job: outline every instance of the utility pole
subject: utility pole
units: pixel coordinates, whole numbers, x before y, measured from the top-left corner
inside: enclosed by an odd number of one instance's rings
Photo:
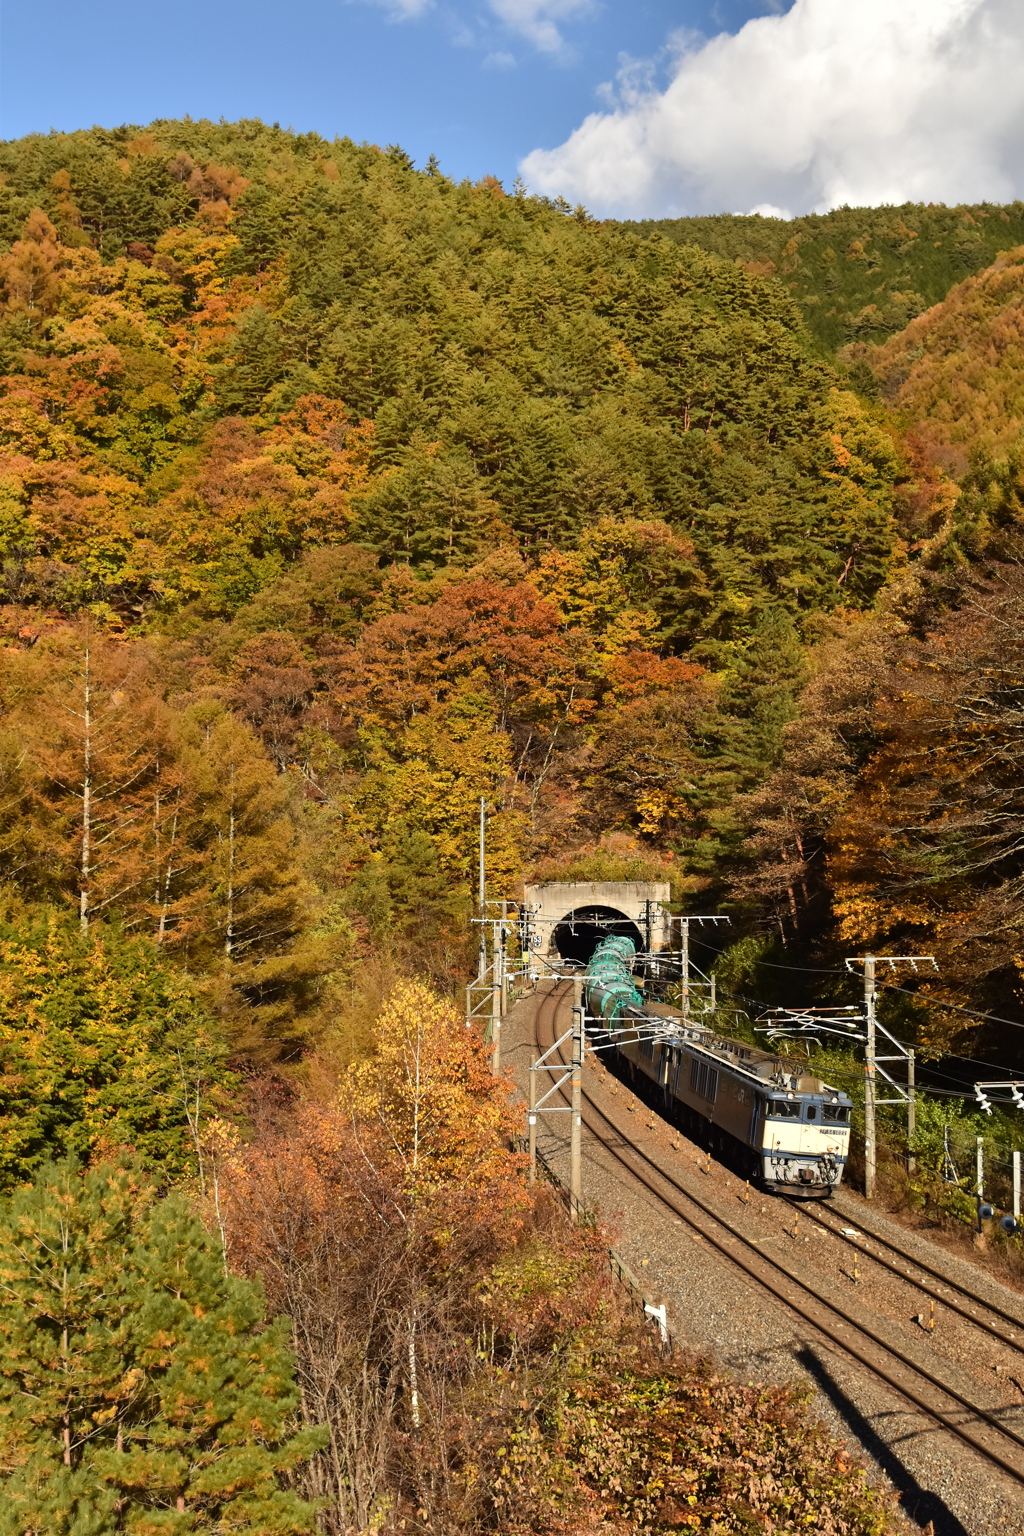
[[[582,979],[578,976],[573,978],[573,1015],[570,1119],[570,1191],[573,1202],[573,1219],[578,1222],[582,1197],[582,1069],[584,1049],[584,1012]]]
[[[691,971],[690,952],[690,923],[730,923],[730,917],[717,915],[689,915],[679,919],[681,930],[681,945],[680,949],[682,978],[681,983],[681,1021],[684,1029],[689,1025],[691,1010],[691,992],[690,975]],[[715,984],[713,976],[711,980],[712,996],[712,1009],[715,1003]]]
[[[479,856],[478,879],[478,915],[480,922],[480,936],[478,966],[478,976],[482,979],[486,970],[486,934],[484,924],[486,913],[486,884],[485,843],[486,803],[485,798],[481,796],[479,810]]]
[[[529,1152],[529,1182],[532,1186],[536,1181],[537,1159],[537,1089],[536,1072],[532,1069],[528,1072],[529,1084],[528,1140]]]
[[[530,911],[524,904],[519,907],[519,920],[520,942],[524,980],[530,980],[532,971],[532,949],[530,915]]]
[[[907,1095],[908,1174],[916,1173],[916,1159],[913,1152],[913,1143],[916,1131],[916,1063],[915,1052],[913,1048],[909,1048],[907,1054]]]
[[[920,965],[929,965],[935,970],[939,970],[933,955],[867,955],[846,958],[847,969],[853,970],[856,965],[863,966],[865,1045],[865,1197],[870,1199],[874,1196],[877,1169],[876,1109],[879,1103],[906,1103],[908,1118],[908,1137],[912,1135],[915,1125],[915,1071],[913,1051],[899,1042],[882,1025],[882,1033],[900,1050],[898,1057],[890,1054],[878,1057],[876,1049],[876,997],[877,991],[876,968],[878,964],[887,965],[892,973],[900,965],[909,965],[916,973]],[[877,1083],[878,1061],[887,1062],[907,1060],[907,1085],[905,1090],[891,1078],[883,1067],[882,1076],[898,1094],[898,1098],[877,1100]]]
[[[866,956],[864,960],[864,1009],[866,1030],[865,1063],[865,1196],[869,1200],[874,1197],[876,1174],[876,1092],[875,1071],[876,1035],[875,1002],[876,993],[875,956]]]
[[[508,962],[507,948],[508,934],[508,899],[501,899],[500,950],[502,963],[501,970],[501,1012],[503,1017],[508,1001],[509,979],[510,966]]]
[[[503,1007],[504,977],[503,926],[499,919],[493,922],[492,947],[492,1005],[491,1010],[492,1036],[492,1070],[496,1076],[501,1068],[501,1030]]]

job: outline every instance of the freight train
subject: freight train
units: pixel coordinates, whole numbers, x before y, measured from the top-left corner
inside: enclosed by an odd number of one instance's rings
[[[788,1193],[831,1194],[840,1182],[849,1151],[851,1099],[805,1071],[791,1060],[722,1036],[692,1020],[685,1025],[669,1009],[645,999],[631,970],[636,948],[629,938],[611,937],[597,944],[583,981],[588,1033],[597,1048],[619,1059],[634,1080],[644,1079],[653,1090],[668,1118],[703,1136],[723,1152],[731,1150],[755,1181],[768,1189],[783,1189]]]

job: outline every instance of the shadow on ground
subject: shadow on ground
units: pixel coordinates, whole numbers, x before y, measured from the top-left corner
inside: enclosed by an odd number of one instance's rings
[[[857,1440],[882,1469],[896,1489],[903,1512],[920,1527],[924,1528],[931,1524],[935,1536],[971,1536],[967,1529],[937,1494],[922,1487],[891,1446],[877,1432],[868,1418],[863,1415],[839,1385],[820,1354],[806,1345],[797,1355],[797,1359],[827,1397]]]

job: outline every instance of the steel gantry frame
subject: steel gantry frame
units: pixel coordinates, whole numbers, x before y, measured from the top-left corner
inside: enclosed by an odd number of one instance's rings
[[[569,1185],[573,1217],[578,1220],[582,1199],[582,1068],[586,1046],[585,1035],[585,1011],[582,1004],[582,978],[576,977],[573,983],[572,1027],[558,1038],[529,1068],[529,1102],[528,1121],[529,1177],[532,1184],[536,1179],[537,1157],[537,1118],[539,1114],[568,1112],[570,1116],[570,1176]],[[538,1099],[538,1076],[542,1073],[561,1073]],[[572,1042],[572,1054],[568,1064],[561,1060],[550,1060],[570,1038]],[[567,1082],[570,1088],[569,1104],[549,1104],[548,1100],[565,1088]]]
[[[537,1127],[540,1114],[570,1113],[570,1192],[574,1219],[578,1219],[582,1206],[582,1067],[588,1050],[594,1055],[614,1047],[617,1042],[598,1045],[587,1042],[587,1024],[606,1027],[606,1021],[587,1014],[584,1004],[584,978],[578,973],[573,976],[572,1026],[532,1063],[529,1069],[528,1120],[529,1177],[535,1183],[537,1164]],[[674,1041],[694,1029],[692,1023],[681,1016],[661,1016],[646,1023],[637,1020],[625,1025],[632,1041]],[[569,1062],[557,1059],[557,1053],[571,1038],[572,1054]],[[540,1074],[561,1073],[541,1094]],[[556,1094],[563,1093],[569,1084],[569,1104],[550,1103]]]
[[[779,1008],[767,1010],[763,1017],[776,1017],[778,1022],[760,1031],[771,1037],[812,1037],[818,1033],[837,1035],[864,1045],[865,1129],[865,1197],[873,1199],[877,1172],[877,1140],[876,1109],[884,1105],[905,1105],[907,1112],[908,1142],[912,1142],[916,1127],[916,1058],[914,1049],[901,1042],[876,1019],[877,966],[886,964],[893,973],[899,966],[908,965],[916,972],[919,966],[929,965],[937,972],[938,966],[933,955],[864,955],[846,958],[846,969],[856,975],[855,967],[862,966],[864,994],[862,1006]],[[906,1084],[900,1084],[882,1063],[906,1063]],[[880,1032],[895,1050],[895,1054],[879,1055],[876,1038]],[[895,1096],[881,1099],[877,1093],[880,1076]],[[914,1164],[911,1151],[909,1166],[912,1173]]]

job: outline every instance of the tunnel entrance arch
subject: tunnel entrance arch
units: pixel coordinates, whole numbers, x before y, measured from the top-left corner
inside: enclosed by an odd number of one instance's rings
[[[644,949],[644,938],[638,926],[622,912],[612,907],[592,905],[571,910],[555,927],[552,937],[553,947],[561,958],[584,966],[589,962],[594,950],[603,939],[613,936],[629,938],[639,953]]]
[[[565,881],[527,885],[524,890],[523,921],[528,946],[538,957],[586,962],[600,938],[616,933],[630,938],[639,951],[664,952],[672,947],[673,929],[668,907],[672,892],[668,882],[609,881],[605,882]]]

